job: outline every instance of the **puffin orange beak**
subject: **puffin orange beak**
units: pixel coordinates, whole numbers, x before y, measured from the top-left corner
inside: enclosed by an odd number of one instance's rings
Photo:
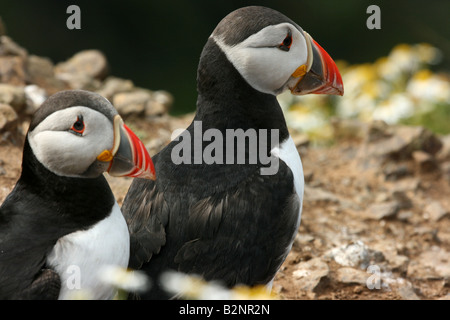
[[[299,78],[295,86],[291,90],[292,94],[297,95],[303,95],[311,93],[318,94],[343,95],[344,93],[343,80],[335,63],[328,53],[313,39],[309,35],[308,33],[304,32],[306,41],[308,48],[308,59],[307,64],[300,66],[292,75],[292,77]]]
[[[156,179],[154,165],[148,152],[142,142],[129,127],[125,125],[121,117],[116,115],[114,119],[114,142],[112,150],[104,150],[101,154],[97,156],[97,160],[104,162],[111,162],[107,171],[110,175],[121,177],[125,176],[138,178],[142,178],[154,180]]]

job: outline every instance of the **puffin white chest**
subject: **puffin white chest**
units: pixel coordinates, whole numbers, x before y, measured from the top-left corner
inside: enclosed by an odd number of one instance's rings
[[[297,227],[299,227],[301,218],[302,207],[304,190],[304,177],[302,163],[297,149],[293,140],[290,135],[288,139],[281,143],[279,147],[276,147],[271,150],[272,155],[273,155],[284,161],[291,170],[294,178],[294,187],[300,201],[300,207],[298,215],[297,223]]]
[[[109,216],[96,224],[87,230],[77,231],[60,238],[47,258],[47,264],[57,271],[61,279],[61,288],[59,299],[69,299],[77,293],[81,293],[91,299],[112,299],[116,293],[113,287],[101,281],[99,274],[103,266],[112,265],[127,267],[129,259],[129,234],[126,222],[117,203],[115,203]]]

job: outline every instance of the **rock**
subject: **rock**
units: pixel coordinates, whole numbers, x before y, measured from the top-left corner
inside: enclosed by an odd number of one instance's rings
[[[450,211],[444,208],[439,201],[432,201],[425,207],[424,214],[425,217],[430,219],[430,220],[435,222],[439,221],[445,217],[449,217]]]
[[[407,272],[407,277],[420,280],[426,280],[435,279],[439,280],[443,279],[449,282],[450,278],[450,252],[443,249],[439,247],[433,247],[429,250],[422,253],[417,259],[411,260]]]
[[[409,209],[413,207],[413,204],[411,200],[404,191],[399,190],[395,190],[392,194],[392,199],[396,202],[397,202],[399,209]]]
[[[293,135],[291,135],[293,139],[296,148],[300,148],[307,147],[310,145],[310,140],[308,135],[306,134],[301,133],[297,133]]]
[[[68,89],[66,84],[61,80],[56,78],[54,72],[54,65],[50,59],[33,55],[30,55],[27,60],[26,68],[27,72],[27,82],[38,86],[46,89],[49,94],[53,94],[64,89]]]
[[[438,165],[433,156],[428,153],[421,150],[417,150],[412,153],[412,155],[413,159],[417,168],[420,173],[425,173],[435,171],[438,167]]]
[[[114,95],[118,93],[130,91],[132,90],[134,86],[132,81],[131,80],[123,79],[115,77],[109,76],[111,77],[106,78],[102,85],[97,91],[97,93],[101,95],[111,101],[112,101]]]
[[[429,130],[422,127],[400,126],[393,128],[393,134],[385,139],[379,139],[372,143],[366,142],[365,146],[362,151],[362,157],[377,157],[388,158],[398,160],[410,159],[414,151],[421,150],[434,155],[442,148],[442,142]]]
[[[383,253],[388,263],[390,269],[395,272],[406,273],[407,269],[410,259],[406,256],[397,254],[396,252],[384,251],[383,252]]]
[[[370,275],[371,274],[366,273],[365,271],[356,269],[349,267],[344,267],[338,269],[335,277],[338,282],[341,282],[347,284],[357,284],[366,285],[367,280]]]
[[[420,150],[424,151],[433,155],[437,153],[442,147],[442,143],[431,131],[427,129],[422,127],[417,127],[401,126],[397,128],[395,136],[400,139],[401,143],[400,144],[401,147],[396,150],[392,150],[392,155],[396,155],[401,157],[402,155],[406,156],[410,155],[413,151]]]
[[[160,90],[158,91],[154,91],[151,96],[151,99],[146,102],[145,107],[145,115],[148,117],[160,116],[168,112],[173,102],[173,97],[169,93],[165,91]]]
[[[24,58],[26,58],[28,54],[27,51],[16,43],[9,37],[5,35],[1,35],[0,38],[0,56],[18,56]]]
[[[24,88],[27,104],[26,113],[30,115],[32,115],[41,105],[47,98],[48,97],[46,91],[42,88],[36,85],[29,85]]]
[[[450,134],[449,134],[442,137],[441,136],[442,147],[440,151],[438,152],[437,157],[438,159],[442,161],[446,160],[450,160]]]
[[[450,184],[450,161],[446,161],[446,162],[441,163],[441,171],[443,175]]]
[[[0,132],[4,132],[12,130],[17,124],[18,120],[18,116],[17,114],[12,107],[6,104],[0,103]]]
[[[361,241],[357,241],[346,245],[345,245],[332,249],[325,254],[323,258],[329,259],[333,259],[337,263],[343,266],[352,267],[358,267],[362,269],[367,268],[367,266],[376,262],[380,262],[385,260],[384,256],[382,252],[370,249]]]
[[[141,89],[137,89],[130,92],[124,92],[114,95],[113,100],[113,104],[120,114],[125,118],[132,115],[139,115],[144,113],[147,102],[151,99],[151,93],[149,90]]]
[[[329,281],[328,276],[329,272],[329,268],[327,264],[320,258],[314,258],[308,261],[299,263],[296,267],[292,274],[294,283],[299,290],[304,291],[308,293],[316,293],[323,289],[327,285]]]
[[[382,203],[378,203],[370,205],[363,215],[366,218],[375,220],[379,220],[383,219],[392,218],[396,215],[400,207],[399,202],[394,200],[395,201],[391,201]]]
[[[26,82],[25,67],[25,58],[18,56],[0,56],[0,82],[18,86],[24,86]]]
[[[413,174],[413,172],[407,163],[387,162],[383,169],[383,173],[385,176],[385,180],[388,181],[396,181],[402,178],[409,176]]]
[[[362,140],[366,134],[367,128],[366,130],[367,125],[363,122],[351,119],[346,119],[332,118],[331,122],[333,130],[333,138],[340,140]]]
[[[76,54],[65,62],[60,63],[56,65],[55,70],[55,74],[63,80],[69,78],[72,76],[83,76],[94,79],[103,79],[107,76],[108,67],[107,60],[103,53],[98,50],[85,50]]]
[[[385,122],[381,120],[376,120],[371,122],[367,128],[365,140],[370,143],[371,142],[379,141],[379,140],[388,138],[392,136],[392,128]]]
[[[337,263],[343,266],[354,267],[359,267],[363,269],[367,268],[367,266],[373,263],[378,262],[384,261],[384,256],[382,252],[370,249],[361,241],[357,241],[352,243],[335,248],[332,249],[325,254],[323,258],[329,259],[333,259]]]
[[[308,201],[315,203],[315,202],[322,203],[339,203],[339,198],[334,194],[317,187],[318,188],[307,186],[305,186],[304,197],[305,200]]]
[[[405,300],[420,300],[419,296],[415,293],[415,291],[410,282],[407,282],[407,283],[403,285],[398,288],[397,289],[398,294]]]
[[[0,84],[0,103],[7,104],[14,108],[15,112],[21,112],[26,105],[26,98],[24,88],[20,86],[18,87],[13,85],[7,84]]]

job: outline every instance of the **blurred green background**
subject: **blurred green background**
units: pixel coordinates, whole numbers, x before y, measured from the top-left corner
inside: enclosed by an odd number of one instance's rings
[[[53,0],[28,1],[20,0],[1,0],[0,5],[0,15],[5,23],[8,35],[32,54],[48,57],[55,63],[66,60],[78,51],[86,49],[98,49],[105,53],[110,65],[110,75],[130,79],[138,86],[156,90],[160,89],[170,91],[175,99],[172,114],[178,114],[194,110],[196,99],[196,72],[199,56],[206,40],[218,22],[231,11],[243,6],[256,4],[271,7],[289,16],[313,36],[329,53],[336,60],[344,60],[352,64],[375,61],[379,57],[387,55],[394,46],[400,43],[428,43],[440,49],[443,55],[439,65],[432,68],[450,71],[450,0],[410,0],[388,1],[347,0],[343,1],[321,0],[210,1],[205,0],[145,1],[130,0],[126,1],[75,1]],[[70,30],[66,29],[67,7],[76,3],[81,9],[81,30]],[[366,26],[367,15],[366,10],[370,4],[377,4],[381,10],[381,30],[369,30]]]

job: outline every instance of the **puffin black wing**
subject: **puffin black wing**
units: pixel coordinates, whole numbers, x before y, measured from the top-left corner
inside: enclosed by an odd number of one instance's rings
[[[61,286],[61,281],[59,276],[57,272],[51,269],[43,269],[38,276],[32,283],[29,287],[24,290],[21,295],[21,299],[28,300],[57,300],[60,292]]]
[[[130,233],[130,257],[129,268],[139,269],[152,258],[153,254],[159,253],[161,247],[165,244],[166,240],[165,227],[167,223],[169,215],[169,207],[166,202],[164,196],[164,191],[159,190],[156,181],[151,180],[135,179],[125,199],[122,209],[126,218]],[[153,163],[157,165],[157,154],[153,159]],[[128,201],[129,196],[134,200]]]
[[[230,287],[240,283],[250,285],[265,284],[271,281],[289,251],[298,223],[300,200],[294,188],[294,178],[292,172],[284,162],[280,160],[278,173],[265,176],[260,174],[259,166],[239,165],[215,165],[211,166],[174,164],[169,159],[173,143],[153,158],[157,175],[157,181],[134,180],[126,197],[122,209],[129,225],[131,244],[130,267],[143,270],[153,279],[153,285],[150,292],[140,296],[146,299],[158,299],[171,297],[160,287],[159,278],[163,272],[172,270],[201,275],[207,280],[220,280]]]
[[[190,206],[186,229],[188,239],[178,251],[174,259],[180,271],[193,274],[199,274],[208,280],[220,280],[229,286],[240,284],[254,285],[267,283],[271,281],[290,249],[285,245],[292,243],[292,237],[298,224],[296,221],[300,206],[300,201],[294,190],[292,171],[283,163],[278,173],[274,176],[262,176],[257,170],[237,185],[220,193],[213,194],[194,203]]]
[[[39,208],[43,208],[40,198],[35,196],[20,180],[13,191],[5,200],[0,209],[0,299],[57,299],[61,285],[59,276],[53,270],[45,269],[46,256],[53,247],[54,243],[45,233],[38,240],[34,236],[36,229],[43,223],[36,223],[40,219],[48,219]]]

